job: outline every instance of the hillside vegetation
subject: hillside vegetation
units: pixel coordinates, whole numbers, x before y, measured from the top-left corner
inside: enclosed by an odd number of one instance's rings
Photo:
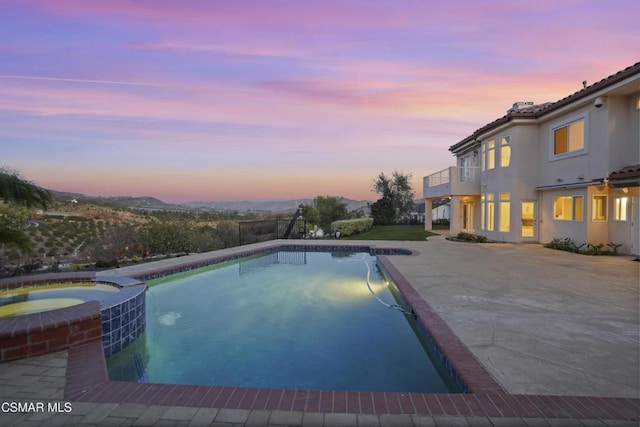
[[[200,205],[196,206],[172,205],[151,197],[88,197],[78,194],[52,192],[52,200],[45,211],[34,208],[30,210],[23,231],[31,243],[32,253],[25,253],[14,247],[0,245],[0,276],[43,271],[74,270],[108,268],[165,257],[210,251],[239,245],[239,221],[276,219],[288,219],[292,217],[300,201],[287,201],[291,209],[272,212],[230,210],[231,206],[248,208],[252,202],[227,203],[217,209]],[[320,196],[310,205],[303,205],[302,213],[309,227],[338,219],[363,217],[363,209],[358,202],[349,205],[358,206],[357,210],[349,211],[346,199]],[[288,205],[283,201],[277,201],[272,204],[265,202],[254,202],[257,207],[269,206],[281,209]]]
[[[114,266],[123,262],[137,262],[159,256],[166,256],[177,253],[203,252],[238,245],[237,219],[260,219],[272,217],[267,213],[255,214],[230,211],[198,211],[177,208],[173,205],[165,205],[153,198],[128,198],[92,199],[75,197],[57,192],[46,212],[36,209],[32,210],[24,227],[33,247],[32,254],[24,254],[14,248],[0,247],[0,276],[37,270],[77,269]]]

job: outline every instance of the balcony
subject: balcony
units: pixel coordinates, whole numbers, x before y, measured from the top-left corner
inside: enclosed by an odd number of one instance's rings
[[[480,195],[480,167],[475,166],[471,167],[460,168],[454,166],[440,171],[423,178],[423,198],[434,198],[458,195]]]

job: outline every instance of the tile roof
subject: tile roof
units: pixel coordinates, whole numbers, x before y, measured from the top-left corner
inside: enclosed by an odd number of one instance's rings
[[[598,91],[617,83],[640,72],[640,62],[638,62],[622,70],[555,102],[549,102],[537,105],[529,106],[517,109],[510,109],[506,115],[491,122],[473,132],[472,134],[449,148],[452,152],[476,139],[479,135],[517,118],[536,118],[542,116],[572,103],[583,98],[593,94]]]
[[[627,166],[619,170],[610,173],[608,178],[611,184],[615,186],[627,184],[631,184],[631,186],[636,186],[640,184],[640,164],[635,165]]]

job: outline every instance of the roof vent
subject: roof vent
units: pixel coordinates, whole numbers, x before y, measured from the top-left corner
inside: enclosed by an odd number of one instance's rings
[[[507,109],[507,113],[509,113],[523,110],[524,109],[529,108],[534,106],[534,102],[530,101],[526,101],[528,102],[515,102],[512,107],[508,110]]]

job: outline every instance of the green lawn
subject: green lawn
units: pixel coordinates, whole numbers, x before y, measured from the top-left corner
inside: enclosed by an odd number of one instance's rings
[[[352,240],[387,240],[410,241],[424,241],[426,237],[435,235],[437,234],[425,231],[423,225],[392,225],[390,226],[374,226],[371,230],[367,232],[346,237],[343,239]]]

